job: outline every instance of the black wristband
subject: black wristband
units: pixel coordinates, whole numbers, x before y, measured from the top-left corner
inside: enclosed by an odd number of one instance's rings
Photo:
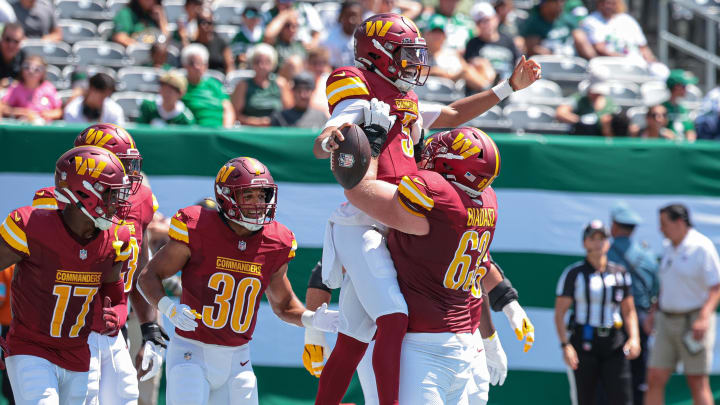
[[[518,300],[519,296],[517,291],[512,285],[509,279],[505,278],[488,293],[489,301],[492,311],[498,312],[510,302]]]
[[[141,332],[142,336],[143,344],[148,341],[152,342],[161,347],[166,348],[169,337],[162,328],[157,323],[153,322],[148,322],[140,325]]]
[[[308,283],[308,288],[313,288],[320,289],[329,293],[331,293],[331,289],[326,286],[322,281],[322,269],[321,262],[318,262],[314,268],[312,269],[310,277]]]
[[[421,129],[421,135],[419,140],[418,143],[414,144],[413,149],[414,147],[414,158],[416,163],[420,163],[420,162],[422,158],[422,151],[424,146],[425,134],[425,129]]]
[[[561,348],[563,348],[571,344],[568,342],[561,342],[560,345]]]
[[[387,132],[384,128],[379,125],[369,125],[362,128],[366,135],[370,144],[371,150],[371,157],[378,157],[387,138]]]

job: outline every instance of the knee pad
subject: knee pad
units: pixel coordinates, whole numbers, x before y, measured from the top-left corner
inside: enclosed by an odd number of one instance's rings
[[[230,404],[245,405],[258,404],[257,381],[255,374],[251,369],[240,373],[229,381],[229,388]]]
[[[185,364],[175,365],[169,370],[168,375],[167,395],[169,405],[206,405],[209,394],[209,384],[206,379],[203,370],[198,364]]]

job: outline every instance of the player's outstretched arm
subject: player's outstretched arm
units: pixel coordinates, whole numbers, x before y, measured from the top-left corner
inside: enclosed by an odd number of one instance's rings
[[[513,73],[509,80],[502,82],[492,89],[460,99],[443,108],[439,116],[432,124],[429,128],[453,128],[461,125],[484,113],[508,96],[514,91],[522,90],[541,78],[541,67],[535,60],[526,60],[524,55],[517,64]]]
[[[327,310],[327,304],[323,304],[315,311],[310,311],[305,308],[296,296],[287,277],[287,270],[288,266],[286,263],[272,275],[270,282],[266,291],[266,295],[271,306],[275,314],[285,322],[304,327],[312,327],[319,330],[331,332],[337,332],[338,312]]]

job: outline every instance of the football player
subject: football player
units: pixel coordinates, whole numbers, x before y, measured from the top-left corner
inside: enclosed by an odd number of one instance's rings
[[[256,379],[251,366],[248,343],[252,337],[262,294],[265,293],[275,314],[286,322],[300,326],[311,326],[320,330],[337,331],[338,314],[324,306],[314,312],[306,310],[294,294],[287,276],[288,262],[294,257],[297,244],[292,232],[274,220],[277,201],[277,187],[267,167],[253,157],[234,158],[222,166],[215,180],[215,195],[219,209],[208,209],[198,206],[183,208],[172,218],[169,232],[170,240],[153,258],[141,273],[138,288],[148,301],[168,317],[176,327],[176,335],[170,342],[167,354],[167,404],[258,404]],[[182,296],[178,305],[165,295],[162,280],[178,272],[182,270]]]
[[[331,116],[321,134],[315,139],[314,153],[317,158],[328,158],[343,138],[338,128],[347,123],[362,124],[375,156],[379,155],[377,179],[398,185],[403,176],[416,172],[414,145],[419,143],[423,129],[455,127],[475,118],[515,91],[527,87],[541,76],[540,66],[535,62],[521,58],[511,77],[490,90],[461,99],[442,107],[420,103],[412,88],[423,85],[428,75],[427,46],[414,23],[401,15],[389,13],[375,15],[364,21],[354,32],[356,67],[337,68],[328,78],[326,92]],[[323,282],[332,288],[343,287],[340,297],[341,327],[337,343],[321,377],[317,404],[339,404],[367,344],[375,335],[373,362],[381,405],[397,403],[401,341],[408,324],[407,306],[398,287],[395,270],[381,233],[376,230],[385,227],[348,203],[332,214],[327,227],[323,255]],[[386,115],[368,113],[374,98],[389,105],[390,120]]]
[[[7,340],[7,368],[17,404],[83,404],[89,390],[98,389],[89,382],[90,356],[88,337],[96,308],[101,304],[105,310],[102,334],[118,334],[120,322],[111,307],[125,301],[124,282],[121,276],[124,261],[129,259],[132,250],[129,227],[118,225],[129,211],[130,181],[119,158],[108,150],[93,146],[72,148],[57,160],[55,172],[55,188],[57,198],[67,201],[62,210],[50,210],[25,207],[13,210],[0,226],[0,268],[16,263],[14,279],[11,286],[13,318]]]
[[[467,384],[472,377],[470,359],[484,348],[482,341],[472,337],[479,326],[478,308],[482,300],[482,289],[491,290],[501,281],[501,275],[490,266],[489,251],[498,217],[496,196],[490,185],[499,172],[500,158],[496,144],[484,133],[474,128],[463,127],[437,134],[428,139],[422,155],[421,170],[403,177],[398,185],[376,180],[376,159],[372,164],[367,176],[359,185],[345,192],[350,202],[391,228],[387,237],[388,247],[397,272],[397,279],[409,311],[408,331],[402,344],[399,402],[405,404],[438,403],[459,403],[465,394]],[[487,325],[479,330],[486,337],[494,336],[494,330]]]
[[[162,353],[166,345],[160,328],[156,322],[156,312],[133,287],[136,281],[137,270],[146,264],[148,256],[146,229],[158,207],[157,202],[149,187],[143,183],[142,169],[142,158],[131,135],[124,128],[108,123],[98,123],[87,128],[78,135],[73,143],[75,147],[90,145],[101,147],[113,153],[121,160],[131,181],[131,193],[128,199],[131,207],[125,221],[131,234],[131,256],[123,270],[124,289],[140,322],[143,337],[144,349],[139,351],[136,363],[139,369],[153,367],[159,370],[162,362]],[[122,332],[113,336],[107,336],[100,333],[104,328],[103,316],[118,317],[121,329],[125,324],[128,312],[127,299],[108,310],[98,308],[94,314],[92,329],[88,342],[91,350],[90,384],[94,388],[89,390],[86,405],[106,404],[111,405],[131,404],[136,402],[139,394],[137,372],[130,355]],[[46,187],[35,193],[32,207],[48,209],[62,209],[68,201],[60,195],[57,199],[54,187]],[[141,371],[141,381],[149,378],[143,375],[146,371]],[[143,353],[148,354],[143,365]]]

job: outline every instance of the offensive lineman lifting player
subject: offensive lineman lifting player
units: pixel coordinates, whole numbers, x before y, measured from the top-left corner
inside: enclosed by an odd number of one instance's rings
[[[317,158],[327,158],[343,139],[338,127],[346,123],[361,124],[370,141],[374,156],[378,157],[377,179],[398,185],[403,177],[416,172],[415,147],[421,141],[423,129],[456,127],[483,113],[513,92],[527,87],[542,76],[537,62],[521,59],[510,79],[487,91],[458,100],[448,106],[438,107],[420,103],[412,89],[418,85],[423,85],[429,72],[427,61],[427,45],[412,20],[396,14],[376,14],[359,25],[354,34],[356,67],[342,67],[332,72],[327,82],[326,94],[332,115],[321,134],[315,140],[314,153]],[[401,345],[408,323],[407,308],[396,279],[396,271],[382,235],[378,230],[385,226],[348,203],[342,206],[332,214],[327,227],[323,252],[323,282],[331,288],[342,287],[340,297],[341,322],[336,346],[321,375],[317,404],[338,404],[345,392],[355,369],[369,341],[375,337],[373,361],[380,405],[397,404]],[[390,120],[385,114],[371,114],[372,98],[388,104]]]

